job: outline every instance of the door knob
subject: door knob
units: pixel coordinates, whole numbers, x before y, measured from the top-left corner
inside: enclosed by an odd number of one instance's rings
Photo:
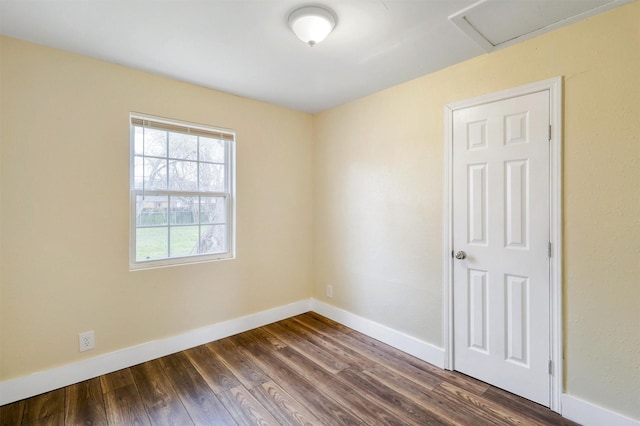
[[[463,251],[459,251],[455,254],[455,258],[459,260],[462,260],[466,258],[466,253]]]

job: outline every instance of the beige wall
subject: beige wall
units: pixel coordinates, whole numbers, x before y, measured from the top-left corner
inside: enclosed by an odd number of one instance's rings
[[[564,271],[566,374],[565,388],[571,395],[640,419],[640,190],[640,24],[640,1],[510,48],[486,55],[316,115],[314,148],[315,184],[314,297],[439,346],[443,345],[442,240],[444,104],[552,77],[564,76]],[[325,298],[325,285],[334,286],[334,299]]]
[[[6,380],[226,320],[308,298],[311,292],[312,190],[312,116],[218,92],[8,38],[1,38],[1,162],[2,204],[1,341],[0,380]],[[154,270],[128,272],[129,204],[129,113],[133,111],[218,126],[237,130],[237,259]],[[78,350],[78,332],[96,330],[96,350],[80,354]]]

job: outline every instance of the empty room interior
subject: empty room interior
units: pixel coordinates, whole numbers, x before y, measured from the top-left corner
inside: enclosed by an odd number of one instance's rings
[[[109,412],[109,392],[124,375],[138,387],[131,400],[147,401],[140,424],[162,424],[152,411],[153,390],[140,382],[145,374],[171,378],[179,364],[202,375],[219,364],[230,371],[246,361],[263,374],[255,388],[238,375],[238,387],[203,386],[228,424],[243,423],[233,409],[239,401],[269,411],[270,383],[300,410],[299,424],[530,424],[640,425],[640,0],[478,1],[327,0],[318,5],[291,0],[191,2],[109,1],[92,2],[0,0],[0,424],[22,424],[57,398],[64,407],[40,415],[52,424],[71,424],[83,408],[70,402],[73,395],[99,396],[103,424],[118,424]],[[326,40],[299,29],[310,15],[328,25]],[[213,424],[212,418],[198,419],[185,399],[181,401],[190,417],[173,424]],[[266,413],[262,424],[295,424],[283,414]],[[529,399],[530,410],[499,416]],[[365,395],[375,384],[386,383],[385,394]],[[461,394],[468,395],[470,408],[455,409]],[[313,393],[320,408],[297,397]],[[329,402],[345,412],[332,418]],[[340,403],[362,392],[362,402]]]

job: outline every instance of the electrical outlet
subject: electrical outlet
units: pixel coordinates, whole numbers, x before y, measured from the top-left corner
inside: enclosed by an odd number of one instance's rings
[[[80,352],[87,351],[95,348],[95,343],[94,330],[85,332],[79,334],[79,348]]]
[[[333,286],[331,285],[327,285],[326,289],[326,293],[327,297],[332,298],[333,296]]]

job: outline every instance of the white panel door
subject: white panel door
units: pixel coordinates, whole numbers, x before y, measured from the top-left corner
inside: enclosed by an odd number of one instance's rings
[[[453,245],[455,254],[462,259],[454,259],[453,279],[454,315],[454,369],[544,405],[550,405],[550,302],[549,249],[550,234],[549,179],[549,90],[453,111]]]

